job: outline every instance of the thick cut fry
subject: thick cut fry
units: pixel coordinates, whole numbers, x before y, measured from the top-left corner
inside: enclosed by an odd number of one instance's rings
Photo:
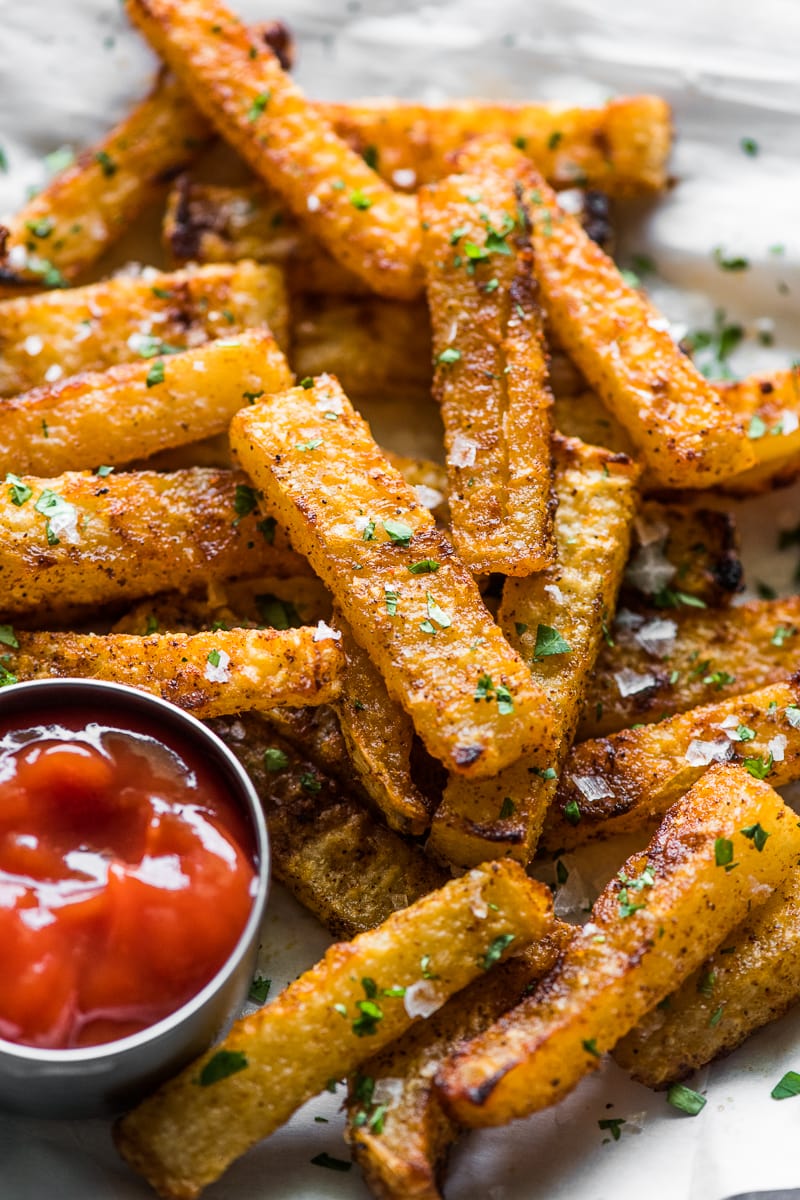
[[[347,146],[283,71],[276,56],[267,47],[258,44],[246,28],[219,0],[126,0],[130,16],[179,77],[197,105],[257,173],[282,196],[291,210],[340,262],[380,294],[408,299],[422,291],[422,277],[419,260],[419,227],[415,201],[392,191],[355,151]]]
[[[136,276],[120,276],[87,287],[18,298],[0,303],[0,395],[10,396],[82,371],[93,371],[178,349],[186,349],[218,337],[232,337],[251,326],[268,325],[282,349],[287,345],[288,318],[287,297],[280,269],[244,262],[165,274],[152,272]]]
[[[795,364],[790,369],[730,382],[719,382],[715,386],[726,405],[742,420],[752,441],[757,465],[725,484],[725,490],[738,495],[749,495],[793,482],[800,471],[800,368]]]
[[[688,711],[655,724],[643,726],[575,746],[564,765],[553,806],[549,809],[541,844],[547,849],[568,848],[617,833],[645,831],[715,762],[741,762],[754,775],[780,787],[800,777],[800,674],[787,681]]]
[[[293,306],[292,337],[292,364],[299,379],[326,372],[335,375],[355,405],[362,401],[400,402],[413,406],[430,403],[432,380],[431,359],[432,353],[430,323],[425,306],[375,298],[360,300],[314,296],[300,298]]]
[[[634,510],[637,469],[628,460],[578,442],[557,438],[554,444],[557,495],[556,536],[560,560],[547,571],[527,579],[506,580],[500,614],[501,627],[529,664],[534,679],[551,701],[556,716],[556,748],[544,770],[525,757],[490,780],[478,782],[451,776],[434,817],[428,849],[441,859],[464,866],[508,854],[528,863],[533,855],[547,808],[555,793],[558,770],[572,740],[585,687],[602,639],[603,626],[611,620],[626,556]]]
[[[503,169],[522,184],[533,226],[534,267],[549,320],[563,345],[608,408],[625,427],[654,479],[663,487],[711,487],[750,467],[755,461],[752,444],[728,408],[672,340],[662,318],[639,291],[624,282],[616,266],[586,234],[577,220],[559,207],[556,196],[530,162],[512,147],[486,139],[478,139],[458,158],[460,169],[469,170],[477,163]]]
[[[270,517],[262,518],[254,511],[256,498],[243,477],[232,472],[194,469],[169,474],[142,472],[102,476],[72,472],[50,479],[9,477],[0,490],[0,609],[5,615],[52,614],[54,607],[74,605],[93,607],[172,590],[186,592],[215,580],[264,574],[300,576],[309,572],[307,562],[290,548],[287,538]]]
[[[577,932],[558,965],[528,998],[488,1030],[458,1051],[438,1074],[439,1093],[453,1116],[469,1125],[499,1125],[551,1105],[571,1091],[583,1075],[598,1067],[603,1056],[714,949],[797,865],[800,858],[800,833],[796,818],[772,788],[736,767],[716,766],[669,812],[646,851],[631,857],[594,904],[589,923]],[[759,826],[770,835],[764,843],[752,834]]]
[[[637,1080],[652,1088],[664,1088],[733,1049],[758,1029],[781,1016],[800,999],[800,874],[795,871],[784,880],[770,899],[734,931],[711,957],[657,1008],[652,1010],[615,1048],[614,1057]]]
[[[369,291],[364,282],[334,259],[295,219],[282,201],[259,185],[231,187],[198,183],[185,176],[176,183],[169,196],[162,231],[166,250],[173,263],[227,263],[247,259],[280,265],[286,270],[292,293],[319,293],[337,296],[357,296]]]
[[[671,143],[671,117],[668,105],[661,97],[642,95],[614,98],[601,108],[566,108],[538,103],[501,104],[482,100],[452,101],[438,108],[392,98],[318,106],[338,131],[358,152],[367,155],[384,178],[399,187],[414,188],[447,175],[452,168],[452,154],[468,140],[482,134],[493,134],[521,147],[555,187],[590,186],[618,195],[662,189],[667,183],[666,165]]]
[[[210,135],[209,127],[175,79],[162,72],[151,94],[131,111],[99,144],[84,152],[27,203],[7,225],[9,233],[0,272],[0,287],[19,289],[26,286],[55,287],[75,279],[127,230],[138,213],[161,194],[165,183],[188,164]]]
[[[166,1198],[192,1200],[248,1148],[283,1124],[297,1107],[323,1089],[327,1080],[341,1078],[404,1032],[434,997],[442,1003],[498,961],[509,943],[520,949],[544,936],[553,926],[548,890],[530,881],[516,864],[490,864],[446,885],[352,942],[333,946],[318,965],[306,972],[270,1004],[235,1025],[220,1047],[207,1053],[122,1120],[116,1130],[117,1145],[125,1158]],[[238,1056],[240,1069],[204,1086],[204,1072],[221,1050]],[[426,962],[439,979],[428,980]]]
[[[346,663],[345,679],[337,707],[342,731],[353,764],[364,788],[383,812],[390,827],[411,834],[423,834],[430,821],[429,804],[412,779],[411,764],[414,732],[410,717],[390,699],[382,677],[366,653],[354,639],[346,621],[337,614],[334,624],[341,631]]]
[[[48,678],[92,678],[123,683],[154,693],[201,718],[222,716],[251,709],[267,710],[280,705],[291,707],[329,703],[337,697],[344,668],[344,655],[335,639],[317,640],[317,629],[306,628],[282,630],[241,629],[191,634],[156,634],[144,637],[124,634],[19,633],[18,647],[1,656],[5,671],[20,681]]]
[[[337,937],[350,938],[381,923],[395,910],[404,908],[445,883],[448,876],[425,857],[420,849],[377,822],[362,804],[327,772],[318,771],[318,753],[304,753],[276,732],[273,723],[277,710],[269,718],[247,713],[236,719],[216,721],[212,724],[247,769],[264,806],[269,829],[271,861],[276,877]],[[305,711],[320,715],[330,710],[319,708]]]
[[[800,596],[753,602],[719,611],[687,609],[626,613],[613,629],[612,642],[602,648],[587,695],[578,731],[578,741],[609,734],[637,723],[656,721],[700,705],[737,695],[789,678],[797,668],[800,649]]]
[[[459,1134],[459,1126],[443,1111],[434,1087],[435,1069],[462,1039],[475,1036],[522,999],[523,995],[551,969],[572,935],[571,927],[557,922],[553,932],[531,946],[525,954],[508,960],[486,977],[477,979],[425,1022],[413,1028],[379,1054],[365,1062],[350,1082],[346,1136],[371,1192],[379,1200],[441,1200],[440,1182],[450,1148]]]
[[[445,430],[453,541],[463,562],[475,574],[497,572],[520,577],[545,568],[553,561],[552,519],[551,406],[543,325],[532,274],[530,240],[524,220],[520,228],[518,199],[510,176],[478,169],[469,176],[453,176],[421,192],[419,200],[423,231],[422,252],[432,324],[435,369],[434,392],[441,406]]]
[[[740,542],[734,514],[680,502],[671,504],[645,500],[634,525],[634,549],[625,578],[626,590],[638,591],[663,608],[676,608],[683,604],[720,608],[728,604],[744,588],[744,568],[739,554]]]
[[[458,772],[475,776],[491,774],[534,748],[545,757],[551,750],[552,714],[548,702],[485,609],[474,582],[401,475],[389,464],[334,379],[324,375],[310,388],[297,388],[238,413],[231,426],[231,440],[236,456],[322,580],[329,586],[357,640],[371,655],[394,699],[403,705],[430,753]]]
[[[0,471],[49,477],[69,469],[90,469],[101,463],[114,466],[145,458],[158,451],[222,433],[243,403],[254,403],[264,395],[290,387],[294,379],[286,361],[269,330],[262,328],[212,342],[198,348],[144,362],[122,364],[103,373],[86,373],[0,402]]]

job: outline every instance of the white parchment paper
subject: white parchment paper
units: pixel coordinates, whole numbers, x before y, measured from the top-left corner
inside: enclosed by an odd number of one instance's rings
[[[279,10],[265,10],[260,0],[237,0],[236,7],[249,20],[280,16],[290,24],[299,41],[298,77],[311,95],[341,98],[386,93],[432,100],[465,94],[592,103],[616,92],[659,91],[674,105],[678,138],[672,169],[680,182],[667,196],[625,214],[621,252],[650,254],[659,266],[651,291],[679,332],[707,325],[716,307],[744,325],[749,335],[731,362],[737,372],[789,364],[800,351],[797,323],[800,294],[800,92],[797,68],[800,6],[792,0],[650,0],[436,0],[428,4],[372,0],[282,0]],[[716,1200],[750,1189],[800,1185],[800,1162],[796,1150],[800,1100],[774,1103],[769,1091],[786,1069],[800,1069],[800,1015],[800,1010],[755,1036],[746,1046],[693,1081],[710,1101],[700,1116],[689,1120],[609,1064],[556,1109],[511,1127],[468,1136],[454,1153],[447,1200],[605,1200],[621,1195]],[[97,138],[145,89],[154,60],[127,24],[118,0],[0,0],[0,140],[10,167],[0,178],[0,211],[12,211],[44,177],[42,156],[65,144],[79,148]],[[150,1191],[116,1159],[105,1122],[36,1122],[0,1116],[0,1196],[5,1200],[144,1200]],[[315,1167],[308,1161],[322,1150],[346,1158],[337,1099],[327,1094],[304,1108],[287,1127],[247,1156],[207,1193],[209,1200],[354,1200],[367,1194],[355,1169],[344,1175]],[[800,520],[800,488],[740,506],[748,577],[789,589],[796,560],[776,551],[777,530]],[[276,990],[319,956],[329,940],[317,922],[275,887],[264,932],[262,963]],[[750,270],[734,274],[718,269],[713,247],[750,259]],[[610,1141],[596,1122],[606,1116],[626,1118],[619,1142]],[[774,321],[774,346],[758,346],[756,328],[765,317]],[[755,138],[760,152],[747,157],[739,145],[742,138]],[[396,431],[404,450],[418,436],[409,429]],[[589,861],[583,869],[596,884],[602,869]],[[429,430],[421,450],[431,451]]]

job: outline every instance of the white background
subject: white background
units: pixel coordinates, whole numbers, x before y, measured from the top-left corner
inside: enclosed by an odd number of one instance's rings
[[[391,93],[433,100],[456,94],[594,102],[616,92],[659,91],[674,105],[678,139],[672,168],[680,183],[670,194],[625,216],[624,249],[653,254],[660,271],[652,292],[680,332],[703,323],[718,305],[754,333],[758,318],[775,319],[776,348],[763,351],[750,339],[733,362],[740,371],[789,363],[800,350],[796,329],[800,296],[800,90],[796,81],[800,7],[794,0],[671,0],[667,3],[596,0],[443,0],[425,6],[378,0],[284,0],[279,11],[266,10],[254,0],[238,0],[237,9],[250,20],[277,16],[288,21],[299,42],[298,78],[311,95],[340,98]],[[693,1121],[669,1110],[664,1101],[607,1066],[557,1109],[507,1129],[469,1136],[454,1154],[447,1200],[609,1199],[623,1193],[657,1199],[716,1200],[750,1188],[800,1185],[796,1143],[800,1100],[775,1103],[768,1093],[786,1069],[800,1069],[800,1011],[758,1035],[747,1046],[695,1080],[710,1102]],[[0,139],[11,168],[0,180],[0,211],[14,210],[30,185],[42,185],[42,156],[66,143],[78,148],[94,140],[145,90],[153,61],[114,0],[0,0]],[[13,1200],[143,1200],[150,1192],[116,1160],[104,1122],[40,1123],[0,1117],[0,1196]],[[207,1195],[210,1200],[365,1197],[356,1169],[342,1176],[308,1164],[321,1149],[345,1158],[336,1099],[326,1094],[235,1167]],[[329,940],[318,924],[275,888],[265,929],[262,966],[279,986],[317,958]],[[788,584],[795,560],[774,553],[775,530],[798,521],[798,491],[794,489],[741,508],[749,575]],[[716,246],[751,259],[751,270],[734,275],[718,270],[711,253]],[[627,1118],[620,1141],[605,1143],[596,1121],[607,1115]],[[755,137],[761,151],[754,159],[741,153],[740,138]],[[775,243],[786,247],[779,257],[767,251]]]

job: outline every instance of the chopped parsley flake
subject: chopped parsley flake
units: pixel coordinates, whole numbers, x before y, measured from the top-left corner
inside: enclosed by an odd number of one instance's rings
[[[376,525],[374,520],[368,520],[362,533],[362,541],[370,541],[374,539],[374,534]]]
[[[462,356],[461,351],[453,347],[446,347],[438,356],[437,361],[442,364],[448,365],[459,361]]]
[[[253,979],[249,991],[249,999],[254,1003],[261,1005],[267,1000],[271,985],[271,979],[257,974]]]
[[[751,157],[757,156],[759,152],[759,146],[756,140],[751,137],[744,137],[740,139],[740,147],[745,154]]]
[[[263,114],[269,103],[271,96],[271,90],[267,90],[257,95],[251,104],[247,114],[247,120],[251,122],[255,121]]]
[[[248,485],[237,484],[235,489],[234,504],[234,510],[239,519],[249,514],[256,508],[258,501],[257,491]]]
[[[150,366],[146,376],[146,387],[150,388],[164,382],[165,374],[163,359],[158,358]]]
[[[373,999],[356,1000],[356,1007],[361,1014],[352,1024],[352,1031],[359,1037],[369,1036],[377,1033],[377,1027],[384,1015],[380,1006]]]
[[[362,189],[357,189],[350,194],[350,202],[353,207],[360,211],[365,211],[371,208],[373,204],[373,200],[365,194]]]
[[[46,517],[46,537],[48,545],[58,545],[60,540],[52,528],[52,520],[57,517],[74,520],[76,516],[76,511],[73,505],[69,503],[49,488],[44,488],[34,506],[35,510]]]
[[[197,1081],[199,1085],[204,1087],[212,1085],[248,1067],[248,1061],[246,1056],[242,1051],[221,1049],[204,1064]]]
[[[220,651],[217,649],[213,649],[208,653],[207,660],[210,665],[215,668],[219,667],[221,658]]]
[[[432,971],[431,968],[432,959],[430,955],[423,955],[420,960],[420,966],[422,978],[426,980],[439,980],[439,975]]]
[[[505,819],[511,817],[515,810],[515,804],[511,797],[504,797],[499,814],[500,819]]]
[[[12,626],[5,624],[0,624],[0,644],[16,649],[19,649],[19,643]]]
[[[493,940],[479,964],[482,970],[487,971],[491,969],[500,959],[504,951],[515,939],[516,935],[512,933],[500,934]]]
[[[621,1137],[621,1128],[626,1122],[626,1118],[603,1118],[598,1121],[598,1126],[601,1130],[605,1130],[609,1131],[614,1141],[619,1141]]]
[[[576,825],[580,822],[581,818],[580,808],[577,801],[572,798],[565,806],[563,810],[563,814],[566,820],[572,825]]]
[[[536,640],[534,652],[534,662],[545,657],[567,653],[571,653],[571,647],[556,629],[547,625],[539,624],[537,628]]]
[[[303,442],[295,443],[295,449],[302,452],[312,451],[322,445],[323,438],[316,438]]]
[[[600,1058],[601,1054],[597,1047],[596,1039],[592,1038],[593,1039],[586,1039],[582,1040],[582,1046],[585,1051],[596,1058]]]
[[[438,572],[440,565],[435,559],[425,558],[409,566],[408,569],[411,574],[418,575]]]
[[[396,544],[404,547],[409,545],[414,533],[413,529],[403,521],[397,520],[391,518],[383,521],[383,527],[392,542]]]
[[[352,1162],[337,1158],[325,1152],[321,1152],[310,1159],[310,1164],[340,1172],[347,1172],[351,1170],[352,1166]]]
[[[769,753],[765,761],[764,756],[745,758],[742,765],[756,779],[763,780],[769,774],[772,769],[774,760],[772,752]]]
[[[726,255],[721,246],[716,246],[713,251],[714,260],[721,269],[732,272],[739,272],[748,269],[749,265],[749,260],[744,257],[736,255]]]
[[[698,1115],[706,1105],[706,1099],[698,1093],[682,1084],[675,1084],[670,1087],[667,1093],[667,1100],[670,1105],[687,1115],[694,1116]]]
[[[744,828],[740,831],[744,837],[752,840],[757,851],[761,852],[764,848],[766,842],[770,834],[758,823]]]
[[[30,499],[33,493],[31,488],[27,485],[16,475],[9,473],[6,476],[5,481],[9,486],[9,497],[12,503],[16,506],[22,506],[26,501]]]
[[[263,759],[265,769],[269,772],[276,773],[285,769],[289,764],[289,759],[285,752],[279,748],[275,747],[269,747],[264,750]]]
[[[399,602],[399,597],[398,593],[385,586],[385,602],[387,614],[391,616],[396,616]]]
[[[787,1072],[775,1086],[770,1093],[772,1098],[776,1100],[780,1100],[793,1097],[800,1095],[800,1073],[791,1070]]]
[[[733,842],[726,838],[717,838],[714,844],[715,862],[716,866],[728,868],[733,864]]]

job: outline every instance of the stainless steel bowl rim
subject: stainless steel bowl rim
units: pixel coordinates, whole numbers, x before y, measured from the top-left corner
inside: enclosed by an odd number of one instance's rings
[[[59,1049],[44,1049],[10,1041],[0,1037],[0,1055],[11,1055],[32,1063],[73,1065],[100,1061],[133,1051],[179,1027],[190,1016],[200,1010],[233,973],[258,933],[267,899],[270,879],[270,857],[268,836],[261,803],[249,777],[233,753],[217,735],[197,718],[158,696],[127,685],[102,680],[61,677],[10,684],[0,691],[0,712],[11,697],[35,692],[77,690],[85,692],[88,700],[93,693],[116,698],[120,710],[133,701],[138,708],[162,715],[174,726],[180,727],[187,740],[201,740],[223,760],[241,788],[241,799],[251,822],[257,862],[257,887],[252,897],[250,914],[242,932],[226,961],[209,982],[188,1001],[166,1017],[136,1033],[96,1046]]]

